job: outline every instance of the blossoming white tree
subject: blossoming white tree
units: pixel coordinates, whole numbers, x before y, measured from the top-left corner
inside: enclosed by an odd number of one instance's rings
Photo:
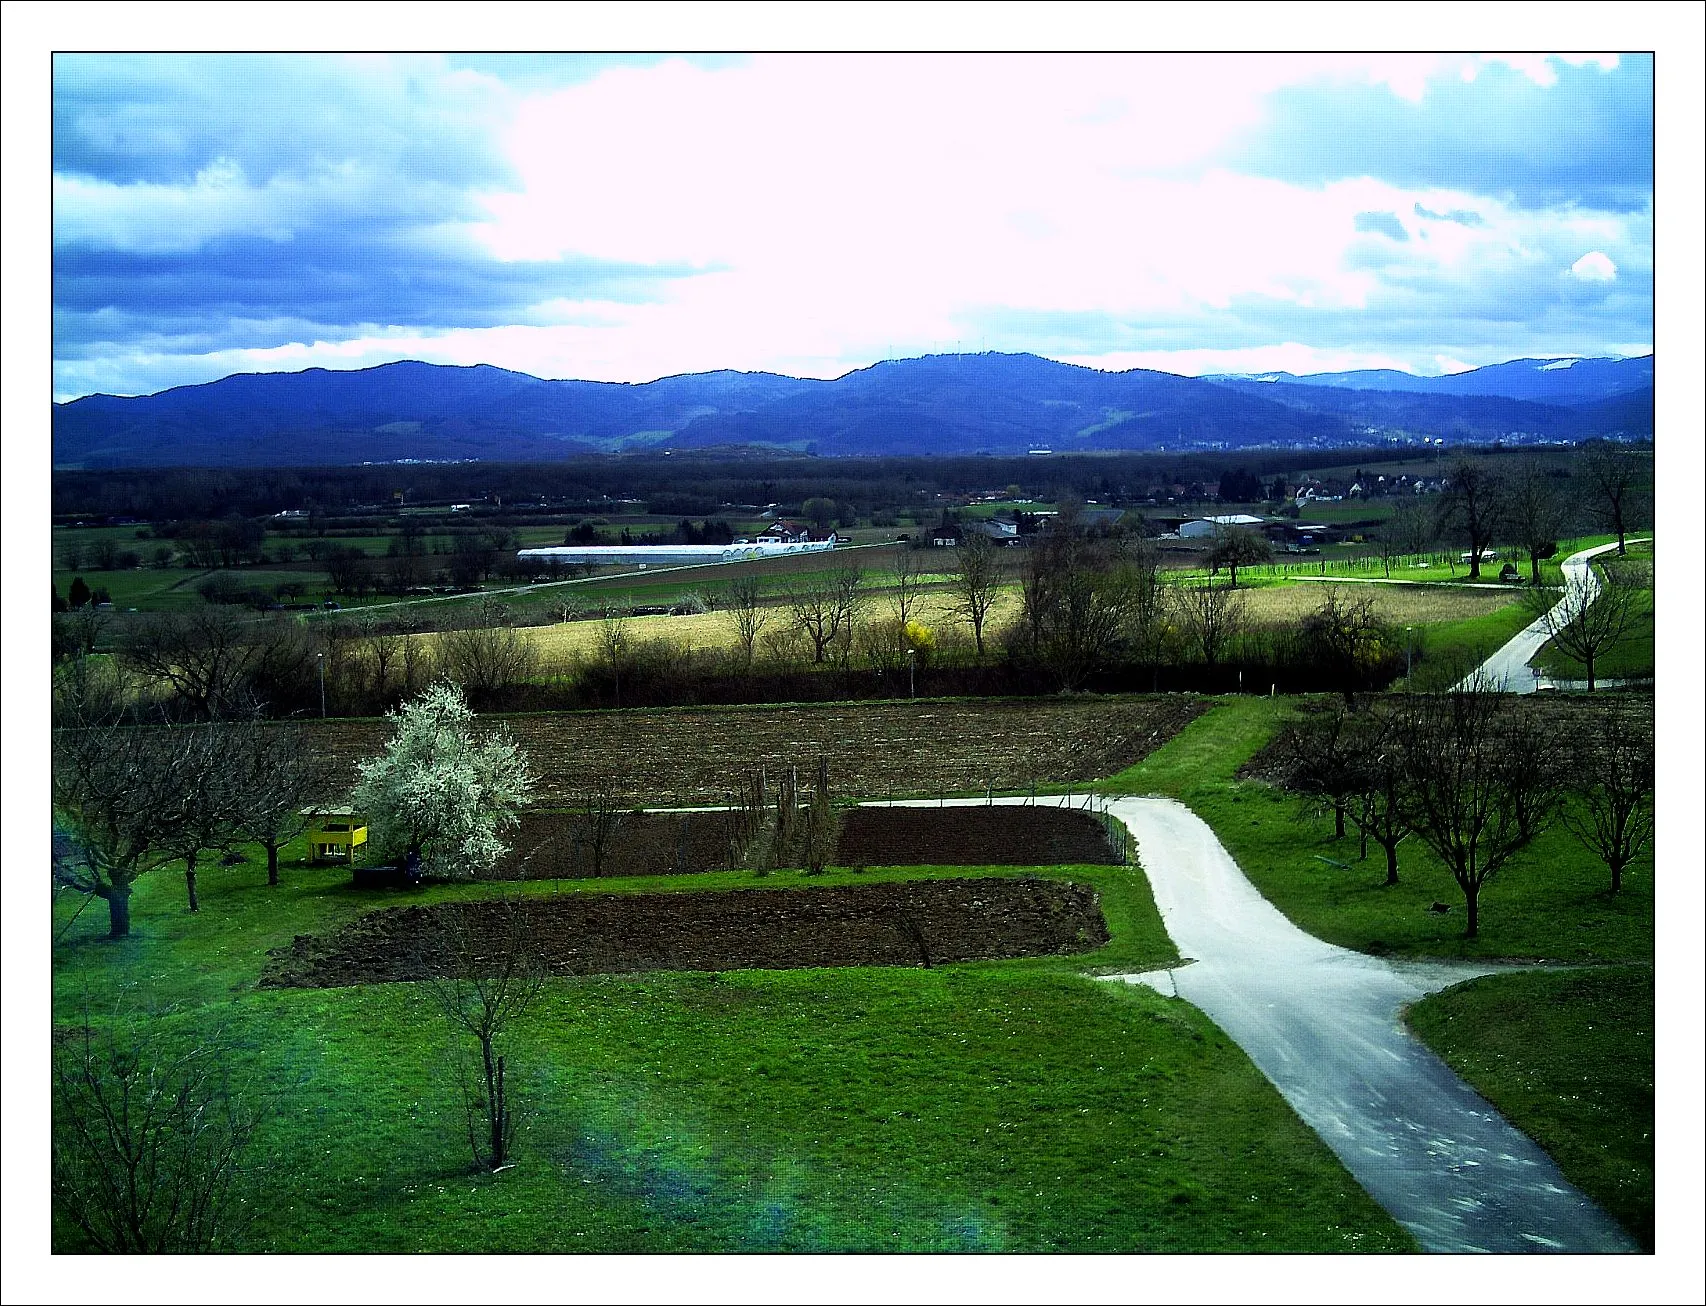
[[[492,866],[506,849],[499,836],[516,823],[518,809],[530,802],[533,780],[525,754],[502,726],[476,732],[473,715],[457,685],[439,682],[390,715],[394,731],[383,755],[360,764],[352,802],[368,818],[376,850],[386,858],[405,859],[413,852],[431,873],[469,875]]]

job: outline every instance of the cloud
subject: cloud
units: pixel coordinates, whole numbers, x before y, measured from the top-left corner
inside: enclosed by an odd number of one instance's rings
[[[403,356],[499,364],[544,375],[629,380],[728,366],[829,377],[887,356],[981,347],[1080,359],[1240,354],[1290,344],[1328,358],[1496,360],[1526,353],[1591,352],[1651,337],[1651,187],[1630,205],[1627,169],[1601,177],[1617,198],[1559,187],[1552,157],[1498,174],[1506,138],[1542,155],[1564,148],[1534,125],[1580,101],[1615,105],[1640,61],[1578,68],[1552,59],[1525,69],[1427,56],[821,56],[732,59],[479,56],[405,59],[72,57],[55,62],[55,391],[136,391],[248,369],[363,365]],[[1528,116],[1489,145],[1455,143],[1463,112],[1504,107]],[[1314,152],[1249,163],[1252,140],[1290,141],[1307,118]],[[1616,262],[1615,283],[1557,276],[1586,249]],[[1371,140],[1394,125],[1413,127],[1422,149]],[[1574,129],[1590,146],[1600,130],[1591,115]]]
[[[1354,227],[1357,232],[1385,235],[1392,240],[1401,242],[1409,240],[1409,235],[1395,214],[1390,212],[1361,212],[1355,215]]]
[[[1570,266],[1569,273],[1579,280],[1587,282],[1607,282],[1616,280],[1618,272],[1616,264],[1602,251],[1595,250],[1583,255]]]
[[[1549,59],[1520,71],[1506,61],[1462,64],[1455,74],[1445,64],[1415,98],[1367,78],[1324,75],[1276,91],[1269,100],[1270,114],[1229,149],[1222,161],[1242,171],[1309,184],[1367,175],[1403,187],[1446,187],[1498,198],[1515,207],[1548,208],[1571,205],[1631,212],[1649,203],[1653,181],[1653,61],[1644,55],[1615,60],[1614,67]]]
[[[1455,209],[1444,212],[1434,212],[1418,202],[1414,206],[1413,212],[1418,217],[1433,221],[1443,221],[1469,227],[1485,226],[1485,220],[1480,213],[1466,209]]]

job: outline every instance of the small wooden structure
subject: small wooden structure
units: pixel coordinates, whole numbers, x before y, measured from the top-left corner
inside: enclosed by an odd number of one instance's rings
[[[317,862],[337,862],[353,864],[357,849],[368,843],[368,828],[364,820],[359,819],[351,807],[328,807],[303,810],[310,820],[309,833],[311,860]]]

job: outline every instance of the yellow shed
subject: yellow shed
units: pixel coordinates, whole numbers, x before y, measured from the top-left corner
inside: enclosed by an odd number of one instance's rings
[[[315,861],[353,863],[355,851],[368,842],[368,828],[364,820],[356,816],[352,807],[308,809],[305,813],[310,819],[308,834],[310,839],[311,859]]]

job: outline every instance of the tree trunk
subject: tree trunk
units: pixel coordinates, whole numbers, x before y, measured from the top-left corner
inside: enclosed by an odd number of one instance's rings
[[[95,892],[106,901],[109,909],[109,939],[117,939],[128,937],[130,930],[130,915],[129,902],[132,886],[125,884],[100,887]]]
[[[276,887],[280,883],[278,869],[278,844],[268,841],[265,845],[267,851],[268,885]]]
[[[1540,561],[1538,554],[1531,552],[1531,570],[1532,584],[1538,588],[1541,584],[1539,567]]]
[[[1478,937],[1478,885],[1466,884],[1463,888],[1466,903],[1467,921],[1465,937],[1472,938]]]
[[[1595,686],[1595,672],[1594,667],[1595,659],[1591,650],[1584,659],[1587,673],[1587,692],[1594,692]]]
[[[193,851],[186,856],[185,863],[185,876],[188,895],[189,912],[195,913],[199,911],[199,904],[197,892],[197,854]]]
[[[1335,839],[1342,839],[1345,835],[1345,809],[1343,799],[1335,799],[1333,806],[1335,825]]]
[[[1387,862],[1386,885],[1393,886],[1399,884],[1397,842],[1384,845]]]
[[[1621,876],[1625,865],[1621,859],[1613,859],[1610,863],[1612,882],[1611,893],[1616,894],[1621,890]]]

